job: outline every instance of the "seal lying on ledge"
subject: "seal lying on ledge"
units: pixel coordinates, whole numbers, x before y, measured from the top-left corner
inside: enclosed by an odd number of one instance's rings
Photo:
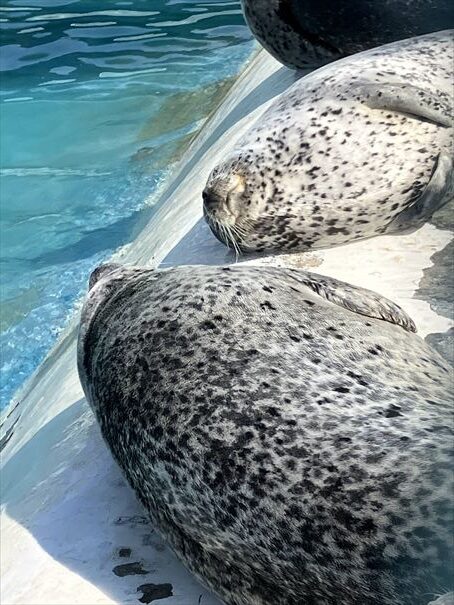
[[[238,251],[290,250],[299,251],[333,246],[381,234],[403,233],[417,229],[440,207],[452,197],[454,190],[452,151],[452,73],[454,43],[452,31],[410,39],[357,55],[328,66],[299,80],[277,99],[254,126],[239,141],[236,146],[212,172],[203,193],[205,217],[213,232],[220,240]]]
[[[454,3],[450,0],[407,0],[403,1],[393,0],[386,2],[377,0],[329,0],[242,0],[243,11],[247,22],[256,39],[278,60],[289,67],[297,68],[316,67],[324,63],[387,43],[448,28],[454,27]]]
[[[414,323],[399,307],[373,293],[335,280],[301,271],[258,267],[181,267],[164,271],[121,268],[107,265],[95,270],[82,316],[78,349],[78,365],[83,388],[111,451],[154,522],[187,567],[228,605],[426,605],[452,583],[452,452],[453,436],[451,380],[447,363],[414,333]]]

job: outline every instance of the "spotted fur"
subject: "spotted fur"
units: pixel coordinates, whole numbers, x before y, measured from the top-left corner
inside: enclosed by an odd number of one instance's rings
[[[452,99],[453,31],[414,38],[362,53],[325,67],[301,79],[275,101],[260,120],[240,140],[232,152],[212,171],[203,194],[205,216],[213,232],[220,240],[237,249],[258,251],[269,250],[296,251],[329,247],[385,233],[401,233],[417,228],[453,195],[452,140]]]
[[[412,322],[397,306],[368,291],[299,270],[236,266],[232,267],[181,267],[163,271],[104,267],[92,277],[89,298],[83,310],[78,349],[79,372],[84,390],[110,449],[151,518],[184,563],[228,605],[425,605],[452,586],[453,449],[452,376],[445,361],[413,332]]]
[[[428,605],[454,605],[454,593],[452,592],[447,594],[439,596],[436,600],[430,602]]]
[[[334,6],[332,0],[242,0],[243,13],[252,32],[262,45],[277,59],[289,67],[305,69],[308,65],[315,67],[340,57],[354,54],[377,46],[413,36],[429,33],[454,26],[454,6],[451,0],[393,0],[385,2],[378,0],[337,0]]]

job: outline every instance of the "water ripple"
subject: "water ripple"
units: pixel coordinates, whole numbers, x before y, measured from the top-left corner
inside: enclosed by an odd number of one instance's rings
[[[0,120],[1,147],[0,244],[1,281],[0,352],[1,356],[0,407],[6,405],[14,392],[33,371],[51,347],[86,286],[87,275],[93,267],[133,238],[155,210],[147,201],[176,161],[233,81],[233,77],[252,48],[251,37],[243,21],[238,0],[129,0],[128,4],[107,0],[3,0],[0,16],[2,82]]]

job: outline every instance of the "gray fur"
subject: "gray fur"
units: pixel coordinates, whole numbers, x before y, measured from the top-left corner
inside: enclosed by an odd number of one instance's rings
[[[454,174],[452,157],[443,152],[437,159],[434,168],[433,173],[426,187],[414,204],[405,209],[395,218],[391,222],[386,229],[386,234],[396,234],[408,232],[418,228],[423,225],[427,218],[432,214],[433,210],[440,206],[439,200],[444,200],[449,201],[453,199],[454,191]]]
[[[297,251],[329,247],[385,233],[401,233],[416,229],[453,196],[452,140],[452,98],[453,31],[414,38],[362,53],[323,68],[301,79],[275,101],[256,125],[241,138],[235,148],[211,173],[203,194],[205,217],[216,236],[229,246],[246,251],[280,250]]]
[[[450,592],[452,593],[446,594],[441,596],[435,600],[430,602],[428,605],[454,605],[454,593]]]
[[[385,44],[411,37],[454,27],[454,3],[450,0],[334,0],[261,0],[241,0],[245,17],[252,32],[262,45],[277,59],[289,67],[298,68],[316,67],[327,62]]]
[[[411,330],[415,328],[402,310],[374,293],[304,271],[246,266],[224,267],[183,267],[159,271],[112,267],[100,269],[93,277],[88,301],[83,309],[78,350],[78,366],[83,387],[111,451],[154,522],[185,564],[228,605],[421,605],[452,588],[452,458],[453,450],[452,377],[445,361]]]
[[[436,91],[425,90],[417,87],[412,84],[396,84],[371,83],[358,86],[355,92],[359,101],[364,100],[367,106],[373,109],[382,109],[386,111],[393,111],[406,113],[416,118],[432,121],[436,124],[446,127],[452,126],[453,120],[452,114],[453,110],[452,97],[439,96]]]

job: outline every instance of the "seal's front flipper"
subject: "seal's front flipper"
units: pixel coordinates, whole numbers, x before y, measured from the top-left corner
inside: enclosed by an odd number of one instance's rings
[[[287,269],[289,276],[298,282],[308,287],[320,296],[331,302],[358,314],[386,321],[400,326],[410,332],[416,332],[416,327],[413,321],[398,305],[376,293],[332,278],[309,272]]]
[[[424,120],[428,120],[444,127],[453,126],[453,99],[448,95],[441,93],[437,95],[421,88],[408,84],[394,84],[366,83],[360,85],[358,89],[358,99],[373,109],[381,109],[405,113]]]
[[[386,229],[385,234],[401,234],[413,231],[421,227],[436,211],[447,203],[454,195],[454,170],[452,158],[444,153],[442,153],[437,157],[431,177],[426,187],[414,202],[393,219]]]

